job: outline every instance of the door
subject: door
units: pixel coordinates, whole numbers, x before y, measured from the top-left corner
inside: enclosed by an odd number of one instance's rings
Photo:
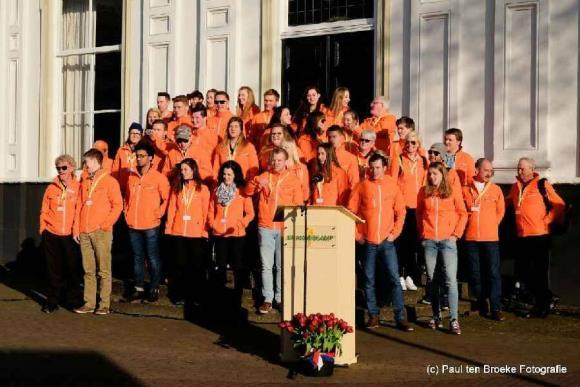
[[[305,88],[310,85],[316,85],[321,91],[323,100],[326,105],[330,104],[333,92],[338,87],[346,87],[350,90],[351,106],[361,117],[368,115],[369,105],[374,95],[374,65],[373,56],[374,34],[372,30],[360,32],[299,38],[283,39],[282,99],[283,103],[295,111],[299,104]]]

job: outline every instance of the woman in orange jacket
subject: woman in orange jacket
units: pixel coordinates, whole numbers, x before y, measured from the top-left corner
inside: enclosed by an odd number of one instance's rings
[[[254,217],[252,198],[243,194],[246,183],[240,165],[231,159],[220,166],[218,177],[218,184],[211,197],[208,214],[208,225],[213,237],[216,263],[215,271],[213,275],[217,282],[218,287],[225,292],[226,276],[226,269],[228,265],[233,269],[238,312],[241,306],[243,286],[248,273],[243,263],[246,229]]]
[[[346,173],[340,166],[337,160],[333,146],[328,143],[318,145],[317,151],[318,155],[316,161],[313,166],[312,173],[313,178],[311,182],[313,193],[310,205],[341,205],[346,206],[348,201],[348,195],[349,191],[348,180]]]
[[[142,138],[143,134],[143,129],[140,123],[133,122],[129,128],[129,135],[125,143],[118,150],[114,159],[111,170],[111,174],[119,183],[122,194],[124,195],[126,188],[128,177],[132,171],[136,169],[136,160],[134,152],[134,148]]]
[[[202,292],[205,287],[205,275],[207,251],[207,222],[210,194],[208,189],[202,182],[197,163],[192,158],[186,158],[179,163],[180,178],[176,179],[169,198],[168,213],[165,233],[173,236],[174,250],[174,257],[173,272],[170,278],[170,296],[175,304],[182,304],[188,299],[199,305]]]
[[[288,137],[283,140],[282,147],[288,153],[287,166],[288,171],[293,174],[296,175],[301,183],[301,188],[303,195],[303,201],[306,202],[310,195],[310,184],[309,173],[308,169],[305,164],[300,161],[300,153],[298,148],[293,138]]]
[[[254,116],[260,112],[260,108],[256,105],[255,100],[255,96],[253,90],[247,86],[243,86],[238,89],[238,94],[236,110],[236,115],[242,119],[244,124],[244,131],[246,126],[250,123]]]
[[[245,180],[248,181],[258,174],[259,170],[259,164],[258,159],[254,145],[247,141],[243,134],[243,120],[239,117],[232,117],[229,121],[225,139],[216,147],[213,157],[213,168],[215,181],[219,180],[219,170],[221,165],[227,161],[236,161],[240,166]]]
[[[80,184],[75,178],[75,161],[70,155],[60,155],[55,161],[57,175],[48,186],[44,194],[40,216],[40,233],[42,237],[42,244],[45,254],[49,283],[46,302],[41,311],[51,313],[57,310],[62,291],[66,291],[67,305],[74,308],[79,306],[82,300],[82,295],[80,285],[82,281],[77,248],[72,238],[74,217],[78,200]]]
[[[440,305],[440,276],[433,277],[439,254],[443,260],[445,275],[445,284],[448,290],[450,313],[450,321],[449,332],[453,334],[462,334],[458,320],[458,293],[456,276],[458,259],[456,242],[463,234],[467,220],[467,214],[461,194],[453,190],[448,180],[446,167],[443,163],[435,162],[429,166],[427,184],[419,191],[416,214],[418,231],[424,247],[428,278],[431,282],[431,291],[433,316],[428,325],[433,329],[442,328],[442,323]]]
[[[302,134],[298,137],[297,144],[303,155],[305,163],[309,163],[317,157],[317,147],[319,143],[326,142],[326,135],[325,131],[326,119],[324,114],[320,112],[314,112],[308,116],[308,119],[306,125]]]
[[[327,127],[335,125],[343,126],[343,116],[345,112],[349,110],[350,97],[350,93],[348,88],[344,87],[338,87],[335,91],[333,95],[329,109],[326,112],[326,123]]]
[[[291,121],[295,124],[297,130],[297,134],[300,135],[305,127],[308,119],[309,115],[315,112],[320,112],[325,114],[327,110],[326,106],[322,102],[321,93],[317,86],[308,86],[305,90],[303,98]]]

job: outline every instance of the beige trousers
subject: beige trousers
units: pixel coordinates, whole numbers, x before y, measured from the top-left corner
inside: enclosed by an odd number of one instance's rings
[[[100,290],[100,297],[99,305],[101,308],[106,307],[110,307],[110,300],[112,285],[111,260],[111,251],[113,236],[111,231],[107,232],[100,230],[92,232],[80,234],[80,245],[82,256],[82,261],[84,272],[84,299],[85,305],[91,308],[95,308],[97,304],[97,274],[99,278],[98,286]]]

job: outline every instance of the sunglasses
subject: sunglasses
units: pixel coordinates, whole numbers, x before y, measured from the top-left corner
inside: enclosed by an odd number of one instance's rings
[[[417,144],[417,142],[415,141],[407,141],[406,145],[411,145],[416,146]]]
[[[188,142],[188,140],[180,138],[181,139],[177,139],[176,141],[179,145],[179,143],[184,143]]]
[[[59,171],[66,171],[68,168],[68,166],[64,165],[66,166],[56,166],[56,170]]]
[[[322,123],[325,123],[326,121],[327,120],[323,119],[319,121]]]
[[[436,151],[429,150],[428,153],[429,155],[433,155],[437,156],[440,155],[440,152]]]
[[[361,138],[360,141],[360,142],[365,143],[370,142],[373,140]]]
[[[228,102],[225,100],[215,100],[215,103],[218,104],[225,104]]]

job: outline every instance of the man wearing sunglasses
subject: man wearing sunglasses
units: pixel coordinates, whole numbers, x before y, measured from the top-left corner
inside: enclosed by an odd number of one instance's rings
[[[78,197],[80,183],[74,178],[75,161],[70,155],[61,155],[55,159],[57,174],[44,193],[40,217],[40,231],[47,267],[49,284],[46,295],[46,302],[41,311],[51,313],[57,310],[61,297],[65,295],[65,303],[67,307],[75,308],[81,305],[81,283],[80,268],[77,249],[72,237],[73,229],[73,224]]]
[[[215,94],[215,98],[214,102],[216,107],[216,112],[215,116],[208,119],[207,124],[208,129],[214,133],[218,136],[219,142],[223,141],[227,129],[227,125],[230,118],[234,115],[230,112],[229,99],[229,95],[224,91],[219,91]]]
[[[186,95],[180,95],[173,98],[174,120],[168,123],[167,135],[170,140],[175,140],[175,132],[178,127],[182,125],[191,125],[191,118],[189,115],[189,101]]]

